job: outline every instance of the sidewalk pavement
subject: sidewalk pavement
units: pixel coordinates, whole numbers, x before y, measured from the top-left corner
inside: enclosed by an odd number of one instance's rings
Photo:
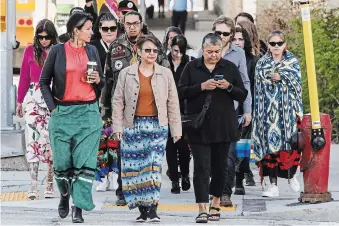
[[[283,179],[278,179],[278,184],[280,191],[280,198],[265,198],[261,197],[261,186],[259,182],[258,170],[254,169],[254,173],[257,184],[255,187],[246,187],[246,195],[242,196],[233,195],[231,198],[235,207],[222,209],[222,219],[238,219],[245,224],[250,223],[242,220],[245,219],[260,219],[260,222],[274,220],[278,222],[281,220],[289,220],[299,222],[298,224],[329,223],[334,222],[339,224],[339,145],[332,145],[331,150],[331,156],[329,186],[329,190],[332,194],[334,201],[328,203],[314,204],[303,204],[298,202],[299,193],[294,193],[290,190],[287,180]],[[18,171],[1,171],[1,192],[2,199],[15,199],[23,201],[1,201],[1,207],[2,209],[19,211],[28,207],[30,211],[51,211],[53,216],[57,216],[57,208],[59,201],[59,193],[56,191],[56,198],[50,199],[44,199],[43,196],[46,173],[45,169],[39,172],[39,200],[31,201],[27,201],[26,192],[29,187],[29,176],[28,172]],[[168,223],[173,223],[172,218],[176,220],[176,216],[182,216],[181,223],[193,223],[198,211],[194,199],[194,192],[193,188],[186,192],[176,195],[170,193],[171,183],[165,174],[167,167],[166,161],[164,161],[162,190],[161,191],[161,201],[159,207],[159,211],[161,215],[169,219]],[[132,221],[138,210],[128,211],[128,207],[119,207],[115,206],[115,192],[112,190],[105,192],[96,192],[95,187],[96,183],[93,187],[93,197],[96,207],[93,212],[87,213],[89,215],[101,212],[116,214],[133,214]],[[302,173],[297,176],[303,190]],[[17,198],[12,192],[22,192]]]

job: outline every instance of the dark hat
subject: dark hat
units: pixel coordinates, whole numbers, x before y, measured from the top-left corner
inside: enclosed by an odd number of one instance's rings
[[[138,8],[133,1],[125,0],[121,1],[118,5],[118,10],[121,11],[134,11],[138,12]]]
[[[83,8],[79,7],[75,7],[71,9],[69,14],[70,16],[74,14],[75,13],[85,13],[85,10]]]

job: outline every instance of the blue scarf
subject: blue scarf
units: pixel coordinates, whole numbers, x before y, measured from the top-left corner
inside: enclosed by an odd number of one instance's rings
[[[286,52],[280,62],[276,63],[269,52],[259,60],[256,67],[254,86],[254,100],[252,136],[254,148],[254,152],[257,161],[262,160],[265,155],[274,153],[283,150],[291,150],[290,143],[290,139],[293,132],[297,131],[297,127],[296,116],[303,117],[302,94],[302,86],[300,68],[297,58],[291,52]],[[281,77],[281,81],[272,82],[271,78],[274,73],[278,73]]]

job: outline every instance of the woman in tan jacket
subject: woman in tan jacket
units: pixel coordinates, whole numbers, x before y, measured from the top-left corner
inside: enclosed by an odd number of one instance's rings
[[[113,125],[113,131],[118,139],[121,140],[121,173],[123,189],[123,193],[130,209],[138,207],[141,215],[137,218],[137,222],[146,222],[149,215],[150,222],[161,222],[156,211],[160,196],[162,164],[168,136],[168,124],[175,143],[181,138],[182,132],[179,101],[176,86],[172,73],[169,69],[161,66],[156,63],[157,55],[159,51],[156,44],[157,40],[155,36],[147,35],[139,38],[137,43],[140,62],[132,65],[121,71],[118,77],[117,85],[114,94],[112,104],[113,113],[112,117]]]

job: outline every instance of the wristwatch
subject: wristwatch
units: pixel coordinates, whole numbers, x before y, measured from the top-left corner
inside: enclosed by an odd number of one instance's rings
[[[229,92],[231,92],[233,90],[233,86],[230,82],[229,85],[227,89],[225,89]]]

